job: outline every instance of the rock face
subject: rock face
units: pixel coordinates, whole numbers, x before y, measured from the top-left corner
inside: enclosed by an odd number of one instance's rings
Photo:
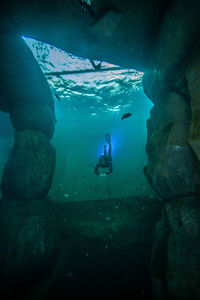
[[[4,169],[1,186],[3,194],[5,198],[11,198],[29,200],[45,197],[51,185],[52,179],[54,173],[55,165],[55,151],[53,147],[49,142],[48,138],[42,133],[37,131],[29,130],[23,130],[15,133],[15,141],[14,145]]]
[[[186,71],[186,78],[191,102],[192,118],[190,127],[189,138],[189,142],[195,154],[199,161],[200,161],[200,122],[199,118],[200,108],[200,52],[197,52],[197,53],[193,58],[188,67]]]
[[[166,204],[166,208],[170,231],[168,242],[167,253],[168,251],[166,266],[166,277],[170,294],[172,299],[194,299],[198,299],[200,291],[200,281],[199,270],[200,258],[199,254],[200,244],[200,217],[199,219],[200,209],[199,197],[188,197],[186,198],[179,199]]]
[[[46,196],[51,185],[55,166],[55,151],[48,141],[53,137],[55,121],[54,104],[49,87],[39,67],[32,54],[22,39],[17,35],[12,32],[4,30],[0,35],[1,46],[0,49],[0,63],[1,69],[4,74],[2,81],[0,109],[9,112],[11,121],[16,131],[14,147],[11,152],[7,163],[4,169],[1,185],[2,192],[5,198],[26,199],[33,199],[41,198]]]
[[[156,238],[153,249],[152,256],[152,274],[154,278],[162,278],[165,295],[168,295],[167,299],[198,299],[200,291],[200,281],[199,270],[200,258],[199,254],[200,244],[199,240],[200,234],[200,220],[199,216],[200,212],[199,197],[182,197],[184,198],[175,199],[166,203],[164,207],[164,213],[162,219],[157,223],[156,230]]]
[[[33,292],[34,288],[38,285],[43,283],[48,277],[58,255],[58,250],[59,235],[57,221],[54,211],[49,203],[46,199],[36,199],[23,202],[25,201],[1,201],[0,206],[0,221],[1,225],[0,230],[0,282],[1,292],[5,299],[11,299],[16,292],[21,292],[22,299],[24,299],[23,292],[26,296]]]
[[[156,226],[156,237],[152,257],[152,274],[154,278],[160,278],[163,283],[163,293],[170,299],[198,299],[200,291],[200,272],[199,268],[200,260],[200,208],[199,203],[200,185],[199,138],[199,121],[197,115],[199,104],[198,83],[198,67],[194,66],[194,60],[188,67],[186,79],[188,84],[189,96],[175,92],[160,94],[151,111],[150,118],[147,122],[148,135],[146,149],[148,160],[144,172],[154,190],[160,194],[164,201],[163,217]]]
[[[164,202],[163,215],[156,228],[156,238],[152,258],[152,277],[162,279],[163,285],[163,293],[170,299],[199,299],[200,273],[199,267],[200,259],[200,224],[199,198],[200,190],[200,124],[199,120],[200,104],[200,60],[199,43],[196,39],[199,28],[199,1],[186,2],[176,1],[166,14],[152,54],[154,68],[145,74],[143,80],[144,91],[154,104],[147,125],[148,134],[146,148],[148,159],[144,172],[150,184],[162,197]],[[173,30],[178,22],[180,26],[178,30]],[[188,18],[192,17],[194,22],[190,23]],[[196,8],[196,13],[192,10]]]
[[[41,132],[49,138],[47,139],[51,139],[54,133],[55,114],[53,108],[52,110],[49,106],[42,104],[44,103],[20,103],[13,108],[10,114],[10,118],[13,126],[17,131],[20,131],[28,129],[35,130]]]
[[[188,1],[177,1],[172,1],[167,8],[163,17],[159,32],[158,32],[151,55],[152,66],[144,76],[144,89],[149,98],[154,102],[160,99],[161,96],[177,89],[176,84],[180,77],[185,78],[185,70],[189,61],[199,47],[199,41],[198,39],[200,27],[200,2],[196,0]]]
[[[57,246],[59,238],[58,228],[55,215],[46,198],[49,189],[52,181],[55,166],[56,156],[55,150],[49,140],[53,137],[55,120],[53,99],[48,85],[41,71],[32,54],[20,36],[9,28],[0,26],[0,67],[3,74],[0,89],[0,109],[10,114],[11,121],[16,131],[14,145],[4,169],[1,184],[3,199],[0,204],[0,285],[2,294],[7,299],[11,299],[16,292],[20,292],[20,297],[23,299],[33,291],[38,285],[43,284],[56,261],[58,250]]]
[[[164,198],[171,199],[183,196],[199,195],[200,191],[200,165],[192,150],[188,141],[191,116],[191,112],[190,107],[185,97],[176,93],[171,93],[162,97],[154,106],[151,111],[150,119],[147,122],[148,135],[147,139],[146,150],[148,157],[148,161],[144,171],[150,183],[157,192]]]

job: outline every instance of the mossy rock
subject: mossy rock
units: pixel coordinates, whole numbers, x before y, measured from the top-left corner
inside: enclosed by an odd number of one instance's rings
[[[16,132],[15,137],[15,143],[4,169],[3,173],[1,186],[2,192],[5,198],[26,199],[26,200],[33,199],[42,198],[46,196],[51,185],[52,180],[54,172],[55,166],[56,155],[55,150],[51,144],[50,144],[48,139],[43,133],[31,130],[23,130],[25,131]]]

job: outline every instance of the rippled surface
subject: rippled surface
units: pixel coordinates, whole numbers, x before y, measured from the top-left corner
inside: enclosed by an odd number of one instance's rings
[[[107,71],[102,69],[118,67],[102,61],[100,72],[94,69],[91,63],[88,59],[84,59],[65,52],[47,44],[28,38],[24,38],[27,44],[30,48],[46,77],[49,83],[56,101],[63,101],[67,103],[69,110],[80,111],[84,111],[91,115],[95,115],[101,112],[118,112],[123,113],[132,105],[135,100],[135,95],[141,87],[141,82],[143,74],[132,69],[115,70]],[[90,72],[78,73],[73,73],[66,75],[59,74],[59,72],[68,71],[80,71],[85,70]],[[49,72],[58,72],[54,75],[48,75]],[[95,65],[100,62],[95,61]]]

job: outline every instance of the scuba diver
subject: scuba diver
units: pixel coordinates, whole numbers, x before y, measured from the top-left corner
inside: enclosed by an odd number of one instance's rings
[[[112,165],[111,148],[111,140],[110,135],[111,134],[107,133],[105,134],[105,138],[108,144],[108,153],[107,150],[107,145],[104,145],[104,153],[99,158],[99,160],[94,169],[94,172],[98,175],[102,176],[109,175],[112,171]]]

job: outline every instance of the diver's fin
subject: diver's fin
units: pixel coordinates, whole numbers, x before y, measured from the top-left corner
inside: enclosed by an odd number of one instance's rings
[[[111,144],[111,140],[110,135],[111,134],[107,133],[105,134],[105,138],[108,144]]]

